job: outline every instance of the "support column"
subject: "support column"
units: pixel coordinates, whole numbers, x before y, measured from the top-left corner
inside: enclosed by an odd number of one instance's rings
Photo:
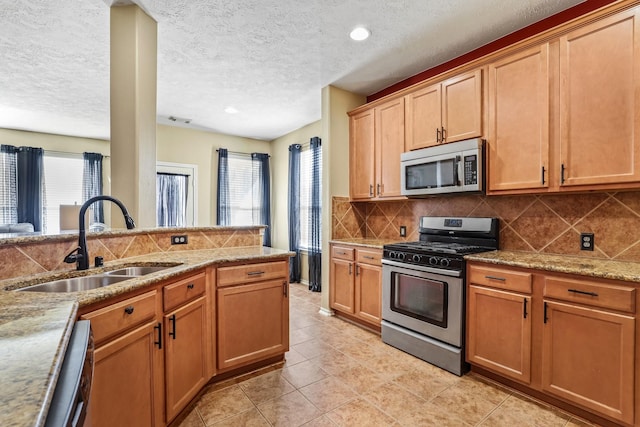
[[[136,5],[111,7],[110,40],[111,49],[110,53],[111,157],[111,194],[123,202],[136,222],[137,227],[156,227],[156,99],[157,77],[157,23]],[[120,213],[113,209],[111,219],[113,228],[124,228],[124,222]]]

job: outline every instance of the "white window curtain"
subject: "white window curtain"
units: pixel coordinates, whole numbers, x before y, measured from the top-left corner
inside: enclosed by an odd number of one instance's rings
[[[160,227],[186,227],[187,207],[188,176],[179,174],[157,173],[156,187],[157,189],[157,225]]]

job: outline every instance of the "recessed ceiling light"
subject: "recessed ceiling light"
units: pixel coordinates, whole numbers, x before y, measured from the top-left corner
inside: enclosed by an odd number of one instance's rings
[[[229,114],[237,114],[239,111],[235,108],[231,106],[229,106],[225,108],[224,111]]]
[[[355,40],[356,41],[361,41],[366,39],[370,36],[370,32],[367,28],[363,27],[356,27],[351,31],[350,35],[351,39]]]

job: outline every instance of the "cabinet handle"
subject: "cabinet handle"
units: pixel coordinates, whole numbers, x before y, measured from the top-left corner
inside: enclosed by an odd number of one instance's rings
[[[346,252],[337,252],[339,251],[335,252],[339,255],[346,255]]]
[[[547,302],[544,302],[544,324],[546,324],[548,320],[547,311],[548,307]]]
[[[359,274],[360,266],[358,265],[356,265],[356,276],[360,275]]]
[[[370,184],[370,188],[369,195],[371,196],[375,195],[373,193],[373,186],[374,185]]]
[[[264,271],[255,271],[251,272],[248,272],[247,275],[250,276],[256,276],[261,275],[265,273]]]
[[[437,142],[439,143],[441,142],[440,129],[438,128],[437,127],[436,132]]]
[[[349,264],[348,273],[350,276],[352,273],[352,264]]]
[[[583,291],[576,289],[568,289],[568,292],[576,293],[577,294],[587,295],[595,297],[598,297],[598,293],[593,292]]]
[[[169,332],[169,336],[171,336],[175,341],[176,337],[176,315],[174,314],[169,317],[169,321],[170,321],[172,327],[172,331]]]
[[[378,182],[377,187],[377,195],[380,196],[381,194],[381,186]]]
[[[541,168],[541,184],[545,185],[545,168],[543,165]]]
[[[194,289],[194,285],[195,284],[191,283],[187,285],[187,289],[190,289],[188,290]]]
[[[561,167],[561,183],[562,185],[565,181],[565,166],[562,162]]]
[[[507,280],[506,279],[501,277],[493,276],[486,275],[485,278],[492,280],[503,281],[503,282]]]
[[[441,138],[442,142],[445,142],[446,138],[446,131],[444,127],[441,127]]]
[[[159,349],[162,349],[162,323],[160,322],[153,328],[156,329],[158,332],[158,340],[154,342],[154,345],[157,345]]]
[[[286,299],[288,296],[288,288],[286,280],[284,283],[283,281],[283,294]]]
[[[372,256],[363,256],[364,259],[374,260],[375,258]]]
[[[528,299],[526,298],[524,298],[523,311],[523,315],[524,319],[526,319],[528,314],[527,311],[527,307]]]
[[[134,311],[134,306],[127,306],[124,310],[126,314],[131,315]]]

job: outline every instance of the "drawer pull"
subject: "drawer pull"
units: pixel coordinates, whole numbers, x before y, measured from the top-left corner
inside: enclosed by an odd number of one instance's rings
[[[524,298],[523,309],[523,315],[524,319],[526,319],[528,314],[527,311],[528,298]]]
[[[544,302],[544,308],[543,323],[546,324],[548,320],[548,307],[547,302]]]
[[[162,323],[159,322],[154,328],[155,329],[158,331],[158,340],[153,343],[158,346],[159,347],[157,348],[162,349]]]
[[[363,258],[371,260],[372,260],[376,259],[372,256],[363,256]]]
[[[251,272],[248,272],[247,275],[250,276],[256,276],[261,275],[265,273],[264,271],[255,271]]]
[[[343,251],[338,252],[337,250],[337,254],[342,255],[346,255],[346,252],[341,252]]]
[[[134,306],[127,306],[124,310],[126,314],[127,314],[131,315],[134,311]]]
[[[575,289],[568,289],[568,292],[570,292],[578,294],[587,295],[595,297],[599,296],[598,295],[598,294],[594,292],[583,291]]]
[[[190,289],[188,290],[194,289],[194,285],[195,284],[191,283],[187,285],[187,289]]]
[[[288,288],[286,280],[284,283],[283,281],[283,294],[286,299],[288,296],[288,290],[287,290]]]
[[[169,336],[171,336],[175,341],[176,337],[176,315],[174,314],[169,317],[169,322],[170,320],[172,330],[169,332]]]
[[[501,277],[485,275],[487,276],[484,277],[491,280],[506,281],[506,279]]]

